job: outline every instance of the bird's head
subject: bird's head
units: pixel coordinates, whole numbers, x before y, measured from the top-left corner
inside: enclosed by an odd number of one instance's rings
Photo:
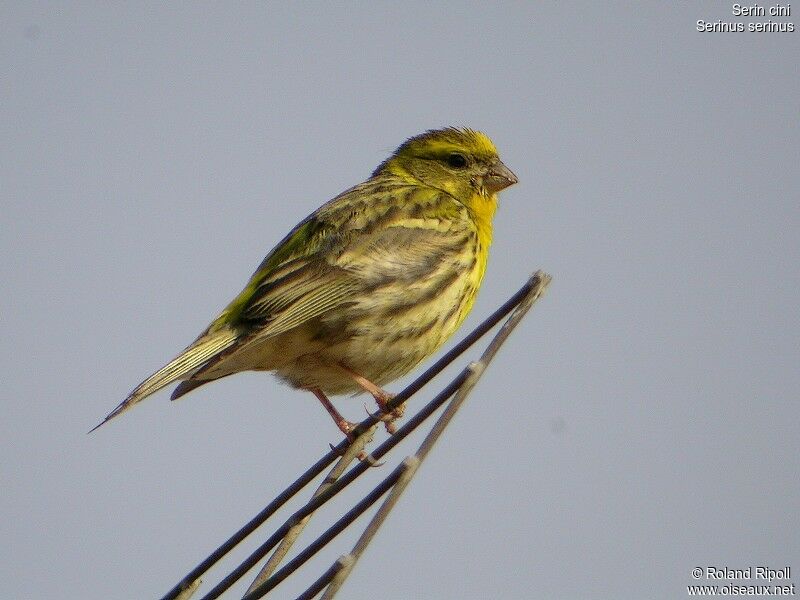
[[[516,177],[500,160],[494,144],[485,134],[469,129],[446,128],[430,131],[411,138],[405,142],[373,172],[374,176],[387,172],[402,178],[413,178],[427,185],[443,190],[465,204],[469,203],[476,195],[493,199],[494,194],[518,181]]]

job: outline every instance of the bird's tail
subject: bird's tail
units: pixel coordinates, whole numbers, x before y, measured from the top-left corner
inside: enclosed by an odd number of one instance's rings
[[[153,393],[174,382],[185,379],[200,368],[208,361],[235,344],[240,335],[233,330],[222,330],[202,336],[191,345],[178,356],[138,385],[117,407],[106,416],[104,420],[92,429],[90,433]]]

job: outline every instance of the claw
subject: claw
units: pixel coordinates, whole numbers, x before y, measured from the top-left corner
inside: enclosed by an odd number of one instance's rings
[[[405,409],[405,403],[394,409],[384,409],[386,408],[379,405],[379,410],[375,412],[370,412],[366,405],[363,406],[369,416],[377,421],[381,421],[383,422],[388,433],[393,435],[396,431],[395,420],[403,416]]]
[[[373,396],[380,410],[380,415],[371,413],[366,409],[368,414],[374,418],[384,422],[387,432],[392,434],[396,431],[396,427],[391,422],[403,416],[405,409],[405,403],[393,408],[388,408],[388,403],[397,395],[384,390],[364,377],[355,372],[344,364],[339,363],[339,367],[345,372],[363,389]]]
[[[385,403],[383,406],[379,405],[382,414],[378,418],[383,421],[386,429],[389,434],[394,434],[396,431],[396,427],[394,421],[402,417],[404,414],[406,406],[405,402],[390,410]]]

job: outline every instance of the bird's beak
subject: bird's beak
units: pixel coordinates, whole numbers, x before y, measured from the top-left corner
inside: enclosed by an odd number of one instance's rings
[[[500,161],[498,159],[490,168],[483,179],[484,188],[490,193],[494,194],[518,182],[518,180],[514,173]]]

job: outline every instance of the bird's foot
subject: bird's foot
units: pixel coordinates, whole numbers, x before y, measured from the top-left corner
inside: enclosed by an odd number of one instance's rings
[[[387,432],[392,434],[397,430],[393,422],[404,415],[405,409],[405,402],[395,407],[389,407],[391,400],[397,395],[386,391],[368,379],[360,375],[342,363],[339,363],[339,367],[346,373],[364,390],[371,394],[377,403],[381,415],[372,415],[376,418],[384,422]]]
[[[388,433],[393,434],[397,431],[394,421],[404,416],[406,406],[405,402],[395,407],[390,407],[389,402],[397,395],[380,390],[381,394],[373,394],[377,405],[379,409],[377,413],[368,413],[374,418],[383,422]]]
[[[351,445],[356,439],[355,431],[358,425],[345,419],[341,417],[337,419],[334,419],[337,426],[340,430],[345,436]]]

